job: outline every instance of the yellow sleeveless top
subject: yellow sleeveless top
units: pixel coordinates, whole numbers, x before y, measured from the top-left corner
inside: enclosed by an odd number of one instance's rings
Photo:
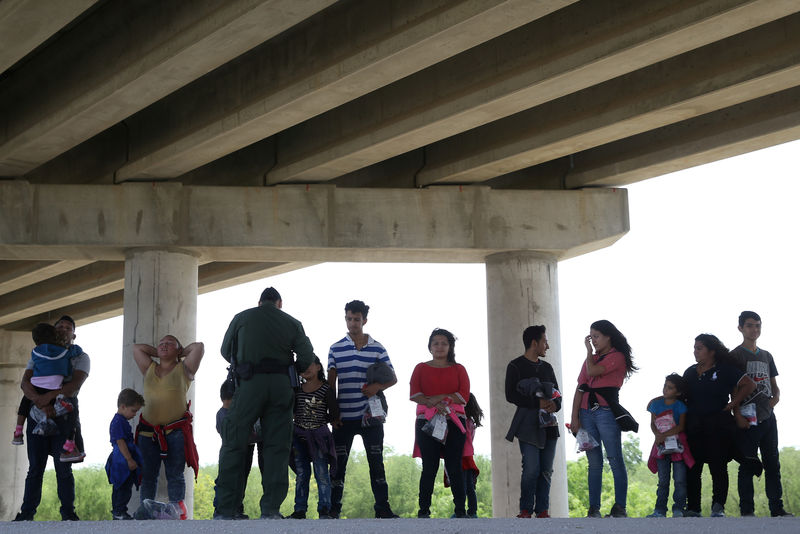
[[[142,416],[150,423],[154,425],[165,425],[181,418],[186,410],[186,394],[191,384],[185,373],[183,362],[179,362],[171,372],[161,378],[155,374],[156,365],[153,361],[144,376],[143,394],[145,401],[145,405],[142,411]]]

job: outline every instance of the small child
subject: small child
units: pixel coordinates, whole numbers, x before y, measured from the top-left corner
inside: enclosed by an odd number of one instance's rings
[[[246,488],[246,482],[249,477],[252,464],[252,460],[256,444],[258,448],[258,455],[257,459],[260,472],[263,478],[263,464],[262,443],[260,418],[254,425],[249,444],[248,451],[244,465],[245,469],[244,475],[245,485],[242,489],[242,494],[240,500],[240,507],[233,519],[240,520],[250,519],[248,515],[244,513],[244,506],[243,501]],[[235,384],[232,379],[228,379],[220,386],[220,397],[222,404],[216,415],[216,431],[222,436],[222,423],[226,416],[232,402],[235,391]],[[214,506],[216,509],[216,497],[215,495]]]
[[[30,355],[33,365],[33,374],[30,381],[40,394],[61,389],[65,377],[71,375],[71,366],[70,359],[78,348],[70,349],[60,346],[55,327],[46,323],[38,323],[31,333],[36,346]],[[22,432],[19,426],[19,416],[27,407],[31,420],[37,423],[31,432],[40,435],[48,435],[58,432],[67,437],[60,458],[61,462],[77,462],[83,460],[85,454],[76,447],[75,436],[78,414],[75,400],[60,394],[52,401],[56,416],[56,421],[50,420],[44,412],[24,397],[18,411],[18,431]]]
[[[331,495],[331,484],[329,472],[329,464],[335,465],[336,457],[332,435],[327,423],[340,418],[338,406],[332,390],[326,380],[321,361],[317,358],[300,376],[305,380],[300,389],[296,394],[294,414],[293,463],[296,476],[295,502],[294,511],[289,517],[295,519],[306,519],[311,466],[313,462],[314,474],[318,489],[318,515],[320,519],[330,519]]]
[[[109,483],[113,485],[112,494],[112,520],[132,520],[133,518],[128,512],[128,504],[131,498],[133,485],[140,486],[142,458],[139,450],[135,443],[130,421],[144,405],[144,398],[133,389],[126,388],[119,393],[117,403],[118,409],[110,424],[110,441],[113,449],[109,456],[105,467]]]
[[[477,518],[477,506],[476,483],[480,472],[474,461],[474,456],[473,441],[476,428],[482,426],[481,421],[484,415],[474,395],[471,392],[469,399],[465,406],[465,414],[467,418],[466,427],[467,444],[464,449],[464,455],[462,458],[462,470],[467,500],[467,518]]]
[[[652,518],[666,517],[670,483],[670,469],[674,480],[673,505],[673,517],[683,517],[686,503],[687,491],[687,468],[694,466],[694,460],[690,453],[685,432],[687,406],[680,400],[684,394],[686,385],[684,379],[680,375],[673,373],[666,377],[663,389],[663,396],[653,399],[646,408],[651,414],[651,429],[656,436],[647,465],[653,473],[658,473],[657,497],[654,512],[646,517]]]

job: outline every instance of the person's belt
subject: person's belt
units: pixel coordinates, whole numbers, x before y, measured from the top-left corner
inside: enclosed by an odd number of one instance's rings
[[[281,374],[288,375],[288,365],[279,363],[273,360],[264,359],[254,364],[249,362],[239,363],[236,367],[236,372],[240,379],[244,380],[248,380],[257,374]]]

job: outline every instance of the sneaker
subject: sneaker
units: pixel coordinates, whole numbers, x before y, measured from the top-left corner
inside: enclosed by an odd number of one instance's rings
[[[675,509],[677,510],[673,510],[672,515],[673,518],[681,518],[685,516],[684,511],[680,509]]]
[[[536,513],[535,517],[538,518],[550,518],[549,511],[547,510],[546,510]]]
[[[716,503],[712,503],[711,512],[711,517],[725,517],[724,507],[722,504]]]
[[[785,509],[781,508],[781,509],[774,512],[771,512],[771,516],[774,517],[794,517],[794,514],[787,512]]]
[[[24,445],[24,433],[15,431],[11,443],[18,446]]]
[[[625,509],[616,503],[612,507],[609,513],[605,517],[620,518],[624,518],[628,517]]]
[[[429,519],[430,517],[430,512],[428,511],[419,510],[417,514],[417,518],[425,519]]]
[[[56,417],[59,417],[74,411],[74,407],[73,404],[67,401],[62,398],[58,398],[54,404],[54,408]]]
[[[266,520],[281,520],[286,518],[279,513],[274,513],[270,514],[262,514],[259,519]]]
[[[321,519],[332,519],[332,515],[331,517],[330,512],[328,509],[323,509],[318,511],[318,518]]]
[[[174,507],[175,507],[177,512],[179,512],[179,520],[188,520],[188,511],[183,500],[179,501],[169,503]],[[239,516],[244,515],[244,519],[249,519],[249,517],[244,514],[239,512],[233,519],[243,519]]]
[[[113,514],[112,516],[112,520],[131,520],[135,519],[127,512],[125,512],[121,514]]]
[[[520,518],[532,518],[532,517],[531,513],[527,510],[521,510],[519,514],[515,517]]]
[[[590,508],[587,512],[587,518],[602,518],[602,516],[599,509],[595,508]]]
[[[295,510],[293,513],[286,517],[286,519],[306,519],[306,511],[302,510]]]
[[[740,517],[755,517],[755,516],[754,512],[743,512],[745,513],[740,513]]]
[[[376,511],[375,514],[375,518],[382,519],[390,519],[399,518],[399,515],[395,514],[391,509],[384,509],[386,510]]]
[[[213,517],[211,518],[214,520],[233,520],[234,518],[233,516],[229,516],[222,514],[214,513]]]
[[[667,516],[663,513],[658,511],[654,511],[654,512],[646,516],[648,518],[663,518]],[[675,516],[673,512],[673,517]]]
[[[28,521],[32,521],[34,520],[33,516],[26,515],[21,512],[19,512],[12,521],[17,522]]]
[[[683,517],[692,518],[697,518],[702,517],[701,513],[693,510],[688,509],[683,511]]]
[[[477,519],[478,517],[476,513],[467,513],[467,518]]]
[[[80,462],[85,458],[86,454],[76,449],[75,448],[72,452],[68,452],[63,449],[60,458],[60,462]]]
[[[242,512],[238,512],[238,513],[234,515],[233,520],[250,520],[249,515],[246,514]]]
[[[62,513],[62,521],[80,521],[79,517],[77,515],[74,511],[66,513]]]

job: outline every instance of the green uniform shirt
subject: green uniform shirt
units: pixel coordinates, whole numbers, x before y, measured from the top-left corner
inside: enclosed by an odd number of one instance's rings
[[[235,345],[237,363],[248,362],[254,364],[265,359],[289,366],[292,362],[292,353],[296,353],[298,368],[303,372],[316,358],[313,347],[300,322],[270,303],[266,303],[261,306],[242,311],[233,318],[224,337],[221,348],[222,355],[229,362],[232,349]]]

